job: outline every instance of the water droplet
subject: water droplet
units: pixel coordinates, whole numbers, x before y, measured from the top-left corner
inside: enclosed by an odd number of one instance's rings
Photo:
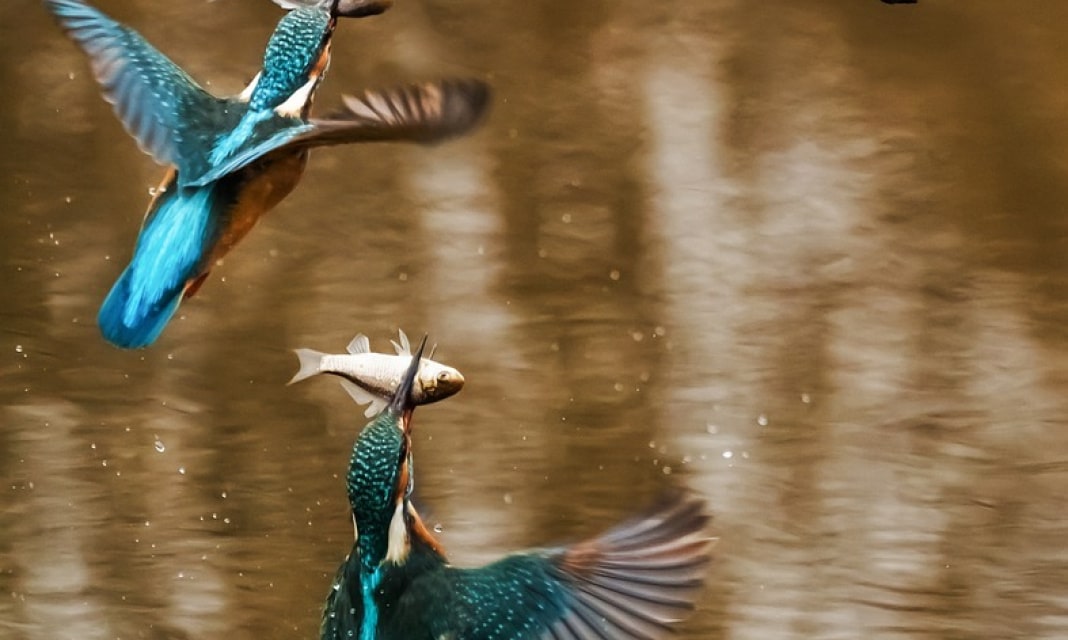
[[[503,497],[503,500],[505,504],[511,505],[513,502],[513,498],[511,494],[509,493],[505,493]]]
[[[165,451],[165,446],[163,442],[158,439],[154,442],[154,447],[157,452],[162,453]]]
[[[722,457],[725,459],[731,459],[733,456],[733,452],[729,450],[722,452]]]
[[[186,474],[186,470],[184,466],[180,466],[177,471],[180,475],[184,475]]]
[[[800,398],[802,403],[808,404],[811,402],[811,398],[809,394],[807,393],[801,393]]]
[[[664,465],[666,466],[662,467],[662,471],[664,475],[670,475],[672,472],[672,468],[669,466]]]
[[[763,426],[767,426],[768,424],[768,419],[766,415],[764,414],[760,414],[757,419],[757,421],[758,425]]]
[[[610,279],[614,281],[618,281],[620,279],[621,275],[620,271],[615,269],[614,269],[610,271],[609,275]]]
[[[709,422],[706,426],[706,430],[708,434],[714,435],[718,433],[718,426]]]
[[[572,221],[572,217],[570,213],[566,213],[561,216],[561,220],[566,224],[568,224]]]
[[[18,345],[16,345],[15,348],[16,353],[23,353],[24,349],[22,345],[20,344]]]
[[[436,533],[442,533],[443,531],[443,525],[440,523],[435,523],[433,527],[433,531]]]

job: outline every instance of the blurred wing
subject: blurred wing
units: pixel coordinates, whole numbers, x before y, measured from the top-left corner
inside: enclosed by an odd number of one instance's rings
[[[560,640],[646,640],[661,637],[691,609],[703,581],[709,559],[708,550],[711,540],[704,531],[709,519],[703,510],[703,502],[693,497],[680,495],[658,505],[655,509],[596,538],[562,549],[516,555],[476,570],[452,569],[453,613],[460,612],[463,628],[431,627],[436,635],[455,633],[457,638],[532,638]]]
[[[383,91],[369,91],[357,97],[344,96],[345,109],[329,119],[313,119],[307,122],[294,122],[292,126],[282,127],[232,155],[228,161],[187,184],[193,186],[203,185],[240,169],[263,156],[280,149],[305,148],[366,142],[411,142],[429,144],[466,133],[479,123],[489,106],[490,94],[489,86],[479,80],[450,80],[396,88]]]
[[[223,118],[223,102],[202,89],[191,77],[134,31],[78,0],[44,0],[46,4],[67,34],[89,57],[93,72],[106,100],[113,105],[115,112],[128,132],[135,138],[142,149],[160,163],[182,165],[183,147],[194,147],[197,143],[188,124],[212,118]]]
[[[342,564],[335,576],[323,610],[319,637],[323,640],[350,640],[354,630],[358,630],[363,617],[363,606],[360,594],[360,574],[359,563],[351,560],[351,555]]]
[[[395,88],[382,91],[368,91],[359,96],[343,96],[345,110],[332,119],[311,121],[315,129],[301,137],[300,142],[316,146],[373,141],[405,141],[429,144],[467,133],[479,123],[486,112],[490,101],[490,89],[486,83],[476,80],[466,79],[434,82]]]
[[[693,608],[694,601],[703,583],[709,559],[708,550],[712,540],[705,531],[709,518],[703,511],[703,502],[691,496],[680,495],[668,500],[646,514],[617,527],[600,537],[572,546],[553,555],[551,561],[562,582],[568,585],[571,598],[567,612],[541,637],[559,640],[585,638],[615,638],[648,639],[660,637]]]

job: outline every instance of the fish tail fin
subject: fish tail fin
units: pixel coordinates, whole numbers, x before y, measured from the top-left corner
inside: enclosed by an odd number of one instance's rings
[[[299,360],[299,370],[286,385],[291,385],[320,373],[321,360],[327,354],[314,350],[301,348],[294,350]]]
[[[144,295],[137,295],[133,292],[131,267],[127,267],[107,296],[100,309],[97,320],[103,337],[109,342],[119,347],[129,349],[145,347],[152,344],[156,340],[175,313],[182,299],[182,288],[178,287],[159,297],[148,297]]]

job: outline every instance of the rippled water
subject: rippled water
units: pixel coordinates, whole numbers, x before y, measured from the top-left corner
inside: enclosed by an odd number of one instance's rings
[[[706,595],[679,638],[1062,638],[1068,635],[1068,491],[1068,165],[1066,4],[980,0],[889,6],[873,0],[818,2],[718,0],[551,2],[409,1],[378,18],[342,24],[319,105],[329,108],[345,90],[439,76],[474,75],[490,79],[497,94],[492,118],[474,137],[430,149],[383,146],[316,151],[303,184],[234,251],[151,350],[125,353],[102,343],[94,323],[97,307],[131,252],[141,214],[162,171],[138,151],[100,98],[82,57],[32,0],[0,3],[0,269],[0,492],[0,636],[15,638],[311,638],[332,573],[352,541],[341,477],[362,415],[331,379],[283,386],[296,369],[293,347],[338,351],[359,331],[381,349],[398,326],[439,342],[438,358],[463,370],[469,383],[459,397],[418,411],[418,500],[455,562],[473,565],[516,548],[574,539],[607,528],[671,482],[706,494],[720,540]],[[236,91],[253,75],[279,12],[269,1],[99,2],[220,93]]]

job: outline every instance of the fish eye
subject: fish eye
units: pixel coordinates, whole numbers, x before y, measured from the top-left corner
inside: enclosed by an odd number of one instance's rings
[[[446,371],[442,371],[437,376],[438,380],[443,382],[448,380],[450,376],[448,372]]]

